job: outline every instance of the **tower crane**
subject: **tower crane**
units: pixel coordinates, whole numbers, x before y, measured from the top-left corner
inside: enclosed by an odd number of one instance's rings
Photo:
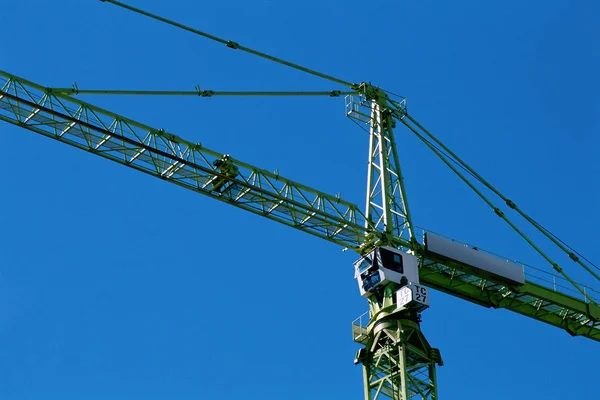
[[[359,291],[369,304],[369,311],[352,323],[353,340],[361,346],[353,361],[363,369],[364,399],[438,399],[437,368],[443,365],[442,352],[430,344],[421,328],[422,313],[430,306],[429,294],[432,289],[484,307],[505,309],[563,330],[572,335],[600,341],[600,309],[597,293],[590,285],[579,283],[513,220],[514,215],[520,216],[542,236],[564,253],[596,283],[600,278],[598,268],[535,220],[464,161],[408,112],[406,100],[368,82],[349,82],[278,58],[114,0],[101,0],[220,43],[230,49],[251,54],[336,84],[338,88],[330,91],[235,92],[200,89],[188,91],[93,90],[79,87],[65,88],[46,87],[5,71],[0,72],[0,120],[7,122],[233,206],[310,234],[356,253],[354,269]],[[231,155],[218,152],[171,132],[149,126],[79,99],[83,95],[187,95],[207,98],[219,96],[323,96],[345,99],[347,117],[369,133],[369,143],[366,200],[364,209],[338,195],[332,195],[237,159]],[[547,262],[561,286],[536,279],[527,266],[426,230],[421,234],[412,219],[394,133],[399,128],[407,129],[451,170],[506,224]]]

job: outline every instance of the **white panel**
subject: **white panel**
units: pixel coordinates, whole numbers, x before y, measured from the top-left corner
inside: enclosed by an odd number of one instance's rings
[[[417,257],[407,253],[395,248],[387,246],[382,246],[381,248],[388,250],[401,256],[403,260],[404,272],[403,274],[393,271],[387,268],[379,267],[384,273],[385,279],[393,282],[400,283],[401,278],[405,276],[409,282],[419,283],[418,261]]]
[[[427,288],[423,286],[411,283],[408,285],[403,287],[396,292],[396,296],[397,306],[400,307],[404,306],[412,302],[420,303],[420,307],[425,306],[429,306],[429,299],[428,292]]]
[[[518,284],[525,284],[524,272],[522,267],[509,261],[501,259],[477,250],[430,233],[426,233],[425,241],[427,250],[431,252],[467,265]]]
[[[402,307],[410,303],[413,299],[412,292],[407,286],[404,287],[397,291],[396,296],[397,305],[398,307]]]

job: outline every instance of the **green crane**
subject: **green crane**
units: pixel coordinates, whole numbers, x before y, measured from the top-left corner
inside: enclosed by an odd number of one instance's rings
[[[221,43],[232,49],[246,52],[327,80],[339,85],[339,90],[320,92],[222,92],[207,90],[175,91],[88,90],[76,88],[49,88],[0,70],[0,119],[191,190],[311,234],[356,252],[359,258],[354,267],[360,291],[369,303],[369,312],[352,323],[353,339],[362,346],[354,360],[363,367],[365,399],[437,399],[436,367],[443,364],[441,352],[430,345],[420,327],[421,314],[429,305],[428,289],[434,289],[485,307],[503,308],[560,328],[569,333],[600,341],[600,308],[594,290],[571,279],[559,265],[509,218],[503,209],[514,210],[596,280],[600,279],[593,265],[529,216],[468,165],[408,113],[405,100],[367,82],[351,83],[280,59],[112,0],[105,1]],[[145,125],[75,98],[83,94],[120,94],[202,96],[329,96],[346,98],[346,115],[369,133],[368,177],[365,208],[331,195],[186,140],[172,133]],[[404,125],[452,170],[504,221],[548,262],[559,279],[570,283],[569,289],[537,282],[527,274],[527,268],[481,250],[429,232],[420,237],[412,220],[393,130]]]

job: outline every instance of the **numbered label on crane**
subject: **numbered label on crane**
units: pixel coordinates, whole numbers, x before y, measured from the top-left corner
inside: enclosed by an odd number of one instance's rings
[[[429,306],[429,302],[428,289],[422,285],[410,283],[403,287],[396,292],[396,297],[397,307],[411,306],[415,306],[419,309],[423,309]]]

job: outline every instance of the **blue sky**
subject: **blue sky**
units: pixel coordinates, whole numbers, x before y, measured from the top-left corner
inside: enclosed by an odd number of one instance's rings
[[[315,399],[362,398],[362,371],[351,363],[357,347],[351,340],[350,322],[367,309],[353,278],[353,255],[323,241],[6,124],[1,126],[0,270],[0,398],[5,399]],[[600,261],[595,228],[600,223],[597,154],[600,147],[599,5],[592,1],[480,2],[387,1],[221,2],[131,0],[131,4],[265,52],[353,82],[368,81],[407,97],[409,112],[526,211],[594,261]],[[335,84],[280,67],[98,1],[22,1],[3,4],[0,19],[5,36],[0,69],[45,85],[67,87],[76,81],[80,88],[192,90],[195,85],[214,90],[336,90]],[[344,116],[344,99],[159,98],[85,97],[85,100],[222,152],[316,188],[364,204],[367,136]],[[593,398],[600,353],[599,344],[502,310],[488,310],[436,292],[421,325],[432,346],[440,348],[446,365],[437,371],[442,399]],[[403,128],[396,133],[413,218],[418,225],[534,265],[545,266],[490,210]],[[566,261],[564,268],[580,281],[587,278]]]

